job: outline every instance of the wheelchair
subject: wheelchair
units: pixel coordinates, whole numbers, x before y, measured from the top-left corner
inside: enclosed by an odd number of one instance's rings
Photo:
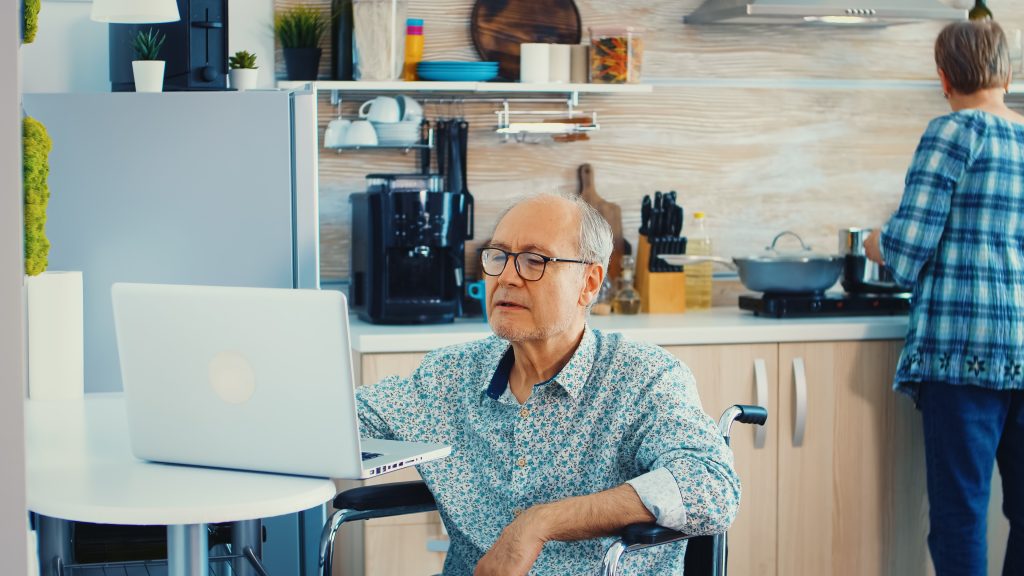
[[[322,530],[319,552],[320,576],[332,576],[334,541],[341,524],[346,522],[411,514],[436,510],[436,502],[423,481],[416,481],[355,488],[338,494],[333,501],[334,511]],[[727,569],[727,533],[705,536],[692,536],[651,523],[627,525],[619,535],[619,539],[607,549],[601,568],[601,576],[616,576],[620,559],[626,554],[633,551],[683,540],[690,540],[684,559],[684,571],[687,576],[725,576]],[[762,425],[767,421],[768,414],[764,406],[734,405],[725,410],[719,420],[719,427],[727,446],[730,442],[731,427],[734,422]]]

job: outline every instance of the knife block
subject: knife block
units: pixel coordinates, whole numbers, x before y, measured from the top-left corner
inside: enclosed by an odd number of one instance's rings
[[[685,313],[686,291],[685,272],[650,272],[649,267],[651,255],[651,245],[646,236],[642,235],[639,238],[636,261],[635,280],[635,287],[641,298],[641,312],[648,313]]]

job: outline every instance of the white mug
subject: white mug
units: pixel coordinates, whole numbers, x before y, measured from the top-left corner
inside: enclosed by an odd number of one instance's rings
[[[401,120],[399,102],[394,98],[386,96],[380,96],[367,101],[360,106],[358,114],[360,118],[376,122],[393,123]]]
[[[521,52],[520,57],[520,82],[525,83],[547,83],[549,80],[549,69],[550,51],[549,44],[525,43],[520,45]]]
[[[378,144],[378,140],[376,132],[372,124],[366,120],[361,120],[350,123],[342,138],[342,144],[349,146],[374,146]]]
[[[342,146],[344,142],[345,134],[352,122],[346,119],[337,118],[331,121],[326,128],[324,135],[324,146],[329,148]]]

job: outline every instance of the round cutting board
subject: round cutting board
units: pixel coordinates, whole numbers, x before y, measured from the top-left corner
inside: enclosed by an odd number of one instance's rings
[[[508,81],[519,81],[519,76],[520,43],[580,44],[582,29],[580,14],[573,0],[549,0],[540,10],[535,0],[475,0],[471,18],[471,33],[475,48],[483,61],[498,61],[500,77]]]

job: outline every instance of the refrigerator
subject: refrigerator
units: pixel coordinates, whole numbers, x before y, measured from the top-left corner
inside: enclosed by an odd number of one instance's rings
[[[319,288],[316,96],[308,91],[266,91],[234,92],[24,94],[23,111],[44,124],[52,140],[46,233],[51,243],[48,270],[82,270],[84,292],[85,392],[111,392],[122,390],[114,331],[110,289],[113,282],[136,282],[294,288]],[[264,558],[271,574],[315,574],[317,538],[309,538],[301,554],[299,533],[319,534],[324,515],[322,507],[306,513],[268,520]]]

